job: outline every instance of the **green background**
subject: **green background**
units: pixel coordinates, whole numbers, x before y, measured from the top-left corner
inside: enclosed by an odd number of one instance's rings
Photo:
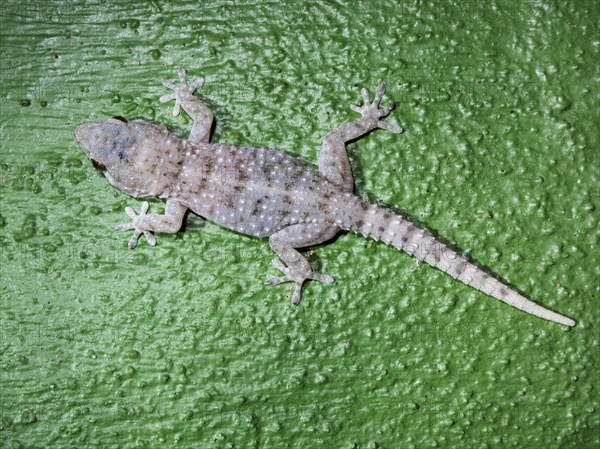
[[[8,448],[256,448],[260,447],[401,448],[591,448],[600,446],[598,294],[599,1],[346,1],[300,2],[226,1],[75,3],[4,0],[1,5],[1,172],[0,446]],[[213,142],[277,148],[315,164],[324,134],[357,117],[348,106],[360,100],[360,87],[388,83],[386,96],[399,104],[389,120],[407,129],[400,135],[379,131],[349,146],[359,195],[408,216],[539,303],[579,321],[573,330],[525,314],[480,293],[396,250],[355,235],[342,235],[332,244],[307,252],[313,267],[336,278],[335,285],[308,284],[300,308],[290,306],[292,286],[264,287],[265,278],[276,276],[268,243],[229,232],[189,213],[183,233],[159,236],[154,249],[143,240],[133,253],[127,250],[128,235],[114,232],[115,225],[129,221],[123,208],[142,204],[111,187],[79,150],[71,133],[78,123],[120,115],[164,124],[182,138],[190,131],[190,119],[171,115],[172,105],[160,105],[161,78],[175,79],[178,66],[187,68],[192,80],[203,75],[208,81],[199,94],[218,118]],[[151,211],[162,212],[165,203],[152,200]]]

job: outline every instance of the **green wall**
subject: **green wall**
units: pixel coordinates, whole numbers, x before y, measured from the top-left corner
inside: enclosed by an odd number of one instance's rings
[[[384,0],[271,2],[255,0],[225,1],[75,3],[4,0],[1,5],[1,121],[0,446],[8,448],[172,448],[592,448],[600,446],[598,294],[599,0],[393,2]],[[172,105],[160,105],[161,78],[175,79],[179,65],[208,80],[199,94],[218,117],[213,142],[279,148],[314,164],[325,133],[357,117],[348,106],[360,100],[360,88],[385,82],[398,107],[389,120],[407,129],[401,136],[379,131],[349,147],[359,195],[403,213],[539,303],[579,322],[572,330],[527,315],[478,292],[394,249],[350,234],[307,253],[314,267],[337,278],[335,285],[308,284],[300,308],[290,306],[292,284],[267,288],[263,280],[276,274],[267,242],[229,232],[190,214],[183,233],[160,236],[154,249],[143,240],[134,252],[127,251],[128,236],[114,232],[115,225],[129,221],[123,208],[142,204],[111,187],[79,150],[71,133],[78,123],[118,115],[161,123],[182,138],[190,129],[190,119],[171,116]],[[151,211],[162,211],[165,203],[152,200]]]

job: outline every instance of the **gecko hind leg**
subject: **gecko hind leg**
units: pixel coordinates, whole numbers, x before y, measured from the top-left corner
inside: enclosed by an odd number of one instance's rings
[[[332,225],[314,224],[297,224],[285,228],[271,235],[269,239],[269,243],[274,252],[286,263],[287,267],[278,260],[273,260],[273,266],[284,273],[284,277],[267,279],[266,285],[271,286],[286,282],[295,282],[296,286],[292,299],[292,304],[296,305],[300,304],[302,286],[306,280],[315,280],[329,284],[335,282],[332,276],[313,272],[306,258],[295,249],[316,245],[332,239],[340,229]]]
[[[322,176],[345,191],[350,192],[354,191],[354,182],[351,168],[346,149],[346,142],[359,138],[376,128],[386,129],[395,133],[403,132],[402,127],[379,120],[391,112],[395,105],[391,103],[385,108],[380,109],[381,100],[385,91],[385,84],[380,84],[377,89],[375,98],[371,103],[369,91],[364,87],[361,92],[364,102],[364,107],[350,105],[354,111],[360,113],[362,117],[348,124],[342,126],[328,133],[324,140],[319,159],[319,171]]]

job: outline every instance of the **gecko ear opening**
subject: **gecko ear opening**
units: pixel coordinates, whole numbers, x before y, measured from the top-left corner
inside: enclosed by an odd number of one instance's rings
[[[125,118],[121,116],[115,116],[111,118],[114,119],[115,119],[125,123],[128,123],[128,120]]]

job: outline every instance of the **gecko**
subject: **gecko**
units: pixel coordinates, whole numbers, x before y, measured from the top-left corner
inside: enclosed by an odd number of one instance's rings
[[[428,231],[421,229],[391,210],[367,202],[354,194],[354,179],[345,144],[379,128],[398,134],[404,132],[401,127],[383,120],[395,107],[393,101],[384,107],[380,107],[385,88],[383,83],[378,86],[373,101],[367,88],[361,89],[364,106],[350,105],[351,109],[360,114],[360,118],[333,130],[325,136],[318,160],[318,174],[287,153],[270,149],[210,143],[214,114],[194,93],[205,83],[203,77],[190,84],[185,69],[178,70],[179,85],[165,78],[161,83],[174,92],[160,97],[161,104],[175,100],[173,115],[178,116],[182,107],[193,122],[188,138],[182,140],[161,127],[140,119],[128,120],[119,116],[102,121],[84,122],[76,127],[74,135],[79,146],[96,169],[100,170],[114,187],[135,198],[166,198],[165,214],[148,214],[148,202],[143,202],[138,215],[130,206],[124,209],[132,222],[117,226],[118,231],[134,231],[127,245],[133,250],[142,234],[152,247],[157,243],[154,233],[178,233],[187,210],[228,229],[250,236],[268,239],[270,247],[279,258],[271,262],[284,276],[265,280],[268,287],[292,281],[295,285],[291,300],[294,305],[300,304],[303,286],[308,279],[331,285],[335,281],[332,276],[315,272],[299,250],[328,242],[341,231],[352,232],[382,242],[417,258],[471,287],[534,316],[570,327],[575,326],[575,321],[541,306],[501,282],[438,240]]]

